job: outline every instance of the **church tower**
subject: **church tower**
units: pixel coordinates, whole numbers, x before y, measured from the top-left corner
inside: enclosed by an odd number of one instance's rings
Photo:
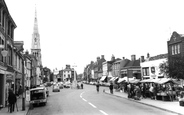
[[[37,58],[39,68],[41,66],[42,66],[41,52],[40,43],[40,37],[38,29],[38,25],[37,16],[36,7],[35,9],[35,14],[34,25],[32,37],[32,40],[31,53],[32,54]]]

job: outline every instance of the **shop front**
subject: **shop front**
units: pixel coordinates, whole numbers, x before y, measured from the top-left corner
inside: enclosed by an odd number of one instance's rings
[[[1,68],[0,69],[0,108],[4,107],[5,103],[5,70]]]
[[[5,80],[6,78],[5,82],[6,80],[5,84],[6,82],[5,89],[5,106],[7,106],[8,102],[8,89],[13,89],[11,90],[15,91],[15,82],[14,73],[13,73],[6,71],[5,77],[6,75]]]

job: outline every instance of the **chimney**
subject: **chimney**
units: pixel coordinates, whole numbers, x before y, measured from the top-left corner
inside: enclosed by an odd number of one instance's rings
[[[113,55],[112,54],[111,61],[114,61],[115,60],[115,56]]]
[[[104,59],[104,55],[101,55],[101,59]]]
[[[101,60],[100,59],[100,57],[97,57],[97,61]]]
[[[95,62],[91,61],[91,65],[92,64]]]
[[[151,57],[150,56],[149,52],[148,54],[147,52],[147,58]]]
[[[144,62],[144,56],[141,56],[141,62]]]
[[[136,56],[135,55],[131,55],[131,60],[134,61],[136,60]]]
[[[125,58],[126,57],[122,57],[123,61]]]

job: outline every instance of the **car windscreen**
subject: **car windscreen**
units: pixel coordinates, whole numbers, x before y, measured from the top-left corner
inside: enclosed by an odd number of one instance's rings
[[[32,100],[44,99],[45,98],[45,94],[44,90],[34,90],[30,92],[31,97],[31,101]]]

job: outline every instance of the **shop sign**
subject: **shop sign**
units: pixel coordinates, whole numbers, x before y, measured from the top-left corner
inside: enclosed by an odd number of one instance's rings
[[[151,67],[151,73],[155,73],[155,67]]]
[[[13,75],[9,74],[6,75],[6,80],[9,82],[13,81]]]

